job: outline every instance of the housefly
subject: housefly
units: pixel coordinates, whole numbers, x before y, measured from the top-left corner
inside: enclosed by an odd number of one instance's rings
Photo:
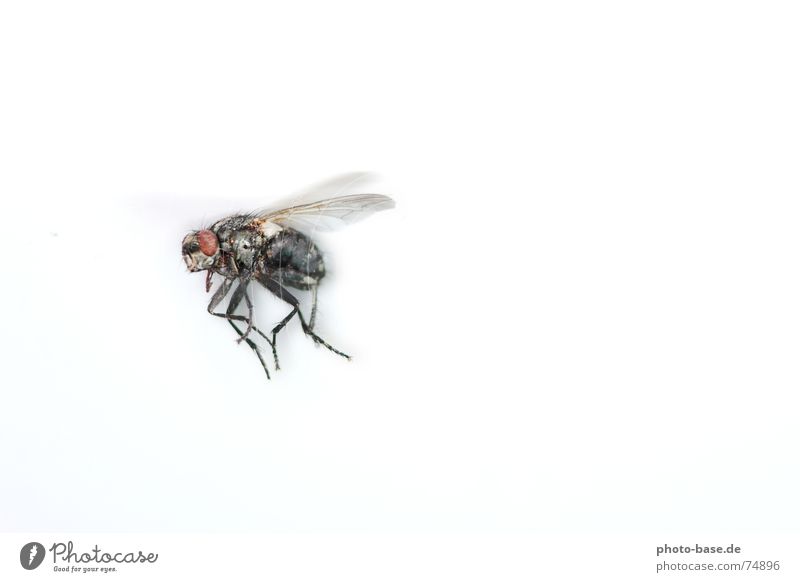
[[[271,347],[276,370],[280,368],[276,346],[277,335],[296,315],[305,334],[318,344],[347,359],[348,355],[332,346],[313,331],[316,315],[317,289],[326,272],[322,254],[314,241],[303,230],[325,230],[357,221],[377,211],[394,208],[394,200],[381,194],[357,194],[334,197],[280,209],[233,215],[219,220],[209,227],[188,233],[182,241],[182,258],[190,272],[206,271],[206,292],[211,291],[213,275],[221,275],[222,281],[213,294],[207,308],[209,314],[226,319],[239,336],[237,342],[245,342],[256,354],[269,379],[270,374],[259,347],[251,338],[252,331],[261,336]],[[248,288],[254,281],[290,306],[292,310],[270,331],[270,338],[253,324],[254,311]],[[312,306],[308,320],[301,311],[298,299],[287,288],[311,292]],[[216,311],[220,303],[230,295],[226,311]],[[248,315],[234,313],[243,301]]]

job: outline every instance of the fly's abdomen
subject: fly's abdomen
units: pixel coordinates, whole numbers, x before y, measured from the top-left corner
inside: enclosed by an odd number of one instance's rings
[[[300,232],[290,228],[284,228],[268,240],[265,263],[265,270],[270,277],[285,285],[300,289],[309,289],[317,285],[325,273],[325,269],[322,254],[310,238]]]

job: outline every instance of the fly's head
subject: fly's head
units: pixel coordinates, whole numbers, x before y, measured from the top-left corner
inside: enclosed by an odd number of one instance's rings
[[[212,268],[215,264],[220,255],[220,245],[216,234],[210,230],[202,230],[189,233],[184,238],[182,244],[182,255],[189,271],[195,272]]]

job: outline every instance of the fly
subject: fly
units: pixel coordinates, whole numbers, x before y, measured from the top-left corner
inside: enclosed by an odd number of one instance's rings
[[[209,314],[226,319],[239,336],[237,342],[245,342],[256,354],[268,378],[270,374],[259,347],[250,337],[251,332],[257,333],[271,346],[275,369],[280,369],[276,346],[277,335],[296,315],[305,334],[318,344],[349,360],[350,356],[332,346],[313,331],[316,317],[317,289],[326,272],[322,254],[313,240],[301,230],[303,226],[310,226],[315,230],[355,222],[377,211],[394,208],[394,200],[381,194],[357,194],[330,198],[277,210],[235,215],[219,220],[208,228],[191,232],[184,237],[182,244],[183,258],[190,272],[206,271],[206,292],[211,291],[213,275],[220,275],[223,281],[214,292],[207,308]],[[289,305],[292,310],[270,331],[271,339],[253,324],[253,305],[247,291],[253,280]],[[287,288],[311,292],[312,305],[310,316],[307,321],[300,309],[299,301]],[[228,294],[231,298],[225,312],[215,310]],[[247,309],[247,316],[234,314],[243,301]]]

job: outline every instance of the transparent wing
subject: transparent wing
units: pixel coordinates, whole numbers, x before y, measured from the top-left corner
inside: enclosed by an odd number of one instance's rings
[[[276,199],[266,208],[259,209],[259,214],[281,210],[356,193],[374,190],[373,183],[377,177],[375,174],[366,172],[351,172],[334,176],[325,180],[317,182],[283,197]]]
[[[387,196],[379,194],[353,194],[355,195],[340,196],[298,205],[283,209],[256,213],[255,217],[271,222],[299,228],[325,231],[339,228],[365,218],[375,212],[389,209],[395,206],[394,200]]]
[[[346,195],[372,190],[372,185],[377,178],[376,174],[369,172],[350,172],[331,177],[325,180],[319,181],[293,193],[289,198],[276,201],[277,206],[272,207],[275,209],[292,207],[327,199],[337,198]]]

